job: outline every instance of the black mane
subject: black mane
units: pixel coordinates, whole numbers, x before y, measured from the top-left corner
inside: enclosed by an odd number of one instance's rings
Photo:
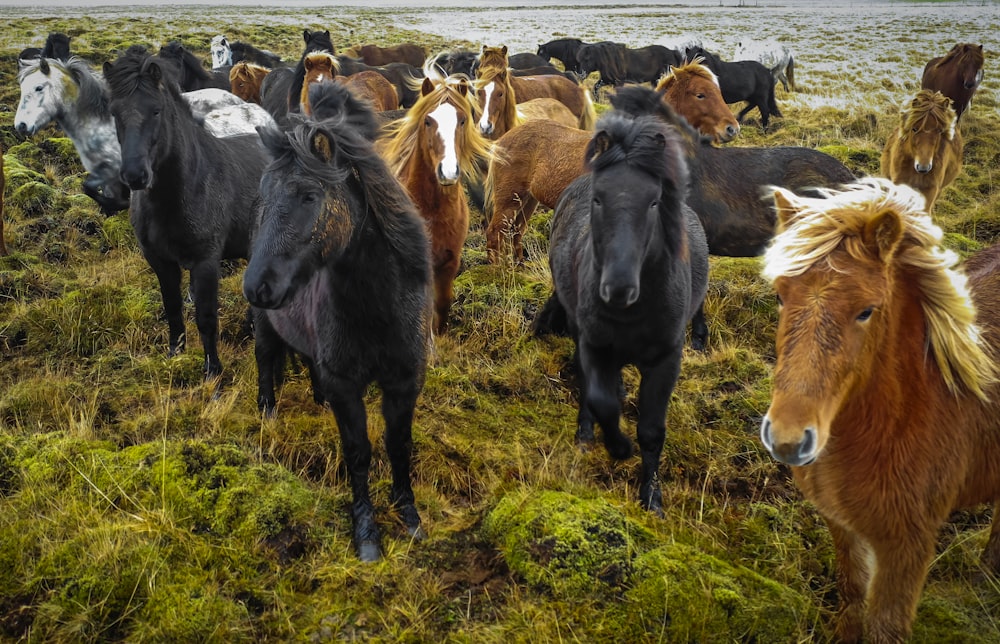
[[[610,98],[610,102],[615,110],[632,116],[652,115],[677,129],[682,136],[689,141],[704,146],[712,146],[712,139],[696,129],[683,117],[664,101],[661,93],[647,87],[639,85],[628,85],[617,90]]]

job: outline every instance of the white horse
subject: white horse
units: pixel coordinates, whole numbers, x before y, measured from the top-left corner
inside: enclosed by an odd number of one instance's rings
[[[760,41],[749,41],[737,43],[736,50],[732,58],[733,61],[752,60],[759,62],[769,69],[776,82],[780,80],[786,92],[795,89],[794,76],[794,63],[792,53],[788,47],[774,40],[764,40]]]
[[[71,139],[89,176],[83,182],[83,192],[96,201],[103,212],[110,215],[128,207],[130,191],[120,180],[121,152],[114,119],[110,110],[110,93],[102,75],[81,59],[72,56],[67,62],[46,58],[29,60],[18,75],[21,95],[14,121],[15,128],[23,135],[32,135],[54,122]],[[181,94],[191,106],[192,113],[202,121],[210,132],[217,136],[232,136],[240,134],[256,133],[255,126],[267,122],[256,110],[236,109],[248,105],[231,93],[220,89],[205,89]]]
[[[233,65],[231,47],[226,37],[222,35],[218,35],[213,37],[210,43],[210,47],[212,60],[212,69],[218,69]]]

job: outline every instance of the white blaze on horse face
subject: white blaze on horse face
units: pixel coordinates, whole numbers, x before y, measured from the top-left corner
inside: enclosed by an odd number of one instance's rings
[[[57,82],[50,76],[43,74],[39,69],[25,76],[21,83],[21,100],[15,115],[15,128],[22,133],[33,134],[46,125],[54,119],[63,94],[63,89],[61,83]]]
[[[438,167],[438,179],[453,183],[458,180],[460,174],[456,144],[458,123],[458,111],[454,106],[448,103],[442,103],[427,115],[438,123],[437,132],[444,145],[444,156]]]
[[[492,81],[484,87],[485,102],[482,108],[482,115],[479,124],[479,128],[481,132],[486,133],[489,129],[489,112],[491,100],[495,89],[495,83]]]

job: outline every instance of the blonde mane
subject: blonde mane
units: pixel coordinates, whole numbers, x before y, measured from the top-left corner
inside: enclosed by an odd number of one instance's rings
[[[902,111],[901,120],[900,138],[904,140],[913,129],[922,130],[930,129],[925,125],[928,118],[939,125],[948,132],[947,138],[951,141],[954,137],[957,119],[956,113],[952,106],[952,100],[944,95],[939,91],[922,89],[914,97],[907,108]]]
[[[511,83],[509,71],[505,68],[490,67],[484,70],[481,66],[479,70],[480,76],[473,82],[476,90],[484,87],[492,82],[502,84],[506,93],[504,117],[508,125],[508,130],[521,124],[525,121],[518,112],[517,107],[516,93]],[[474,97],[470,102],[473,104],[477,121],[482,112],[482,107]],[[502,80],[497,79],[502,76]]]
[[[471,89],[468,79],[463,75],[444,78],[434,73],[431,65],[425,64],[424,70],[434,86],[432,91],[421,95],[414,105],[408,109],[405,117],[386,126],[380,152],[396,176],[400,176],[418,150],[421,134],[426,116],[442,103],[452,103],[460,113],[464,112],[466,116],[462,131],[463,145],[459,146],[458,163],[463,175],[471,179],[477,174],[477,163],[479,159],[488,159],[491,154],[491,143],[482,137],[476,124],[474,102],[468,92],[462,93],[460,86],[464,84]]]
[[[831,253],[839,249],[855,260],[871,256],[861,237],[867,223],[874,216],[887,210],[897,212],[903,223],[903,237],[891,260],[916,271],[931,349],[946,385],[957,396],[961,385],[981,399],[986,399],[984,389],[998,379],[998,366],[990,359],[975,322],[976,310],[970,295],[965,275],[955,270],[959,260],[957,254],[940,246],[943,232],[925,212],[922,196],[908,186],[896,185],[883,178],[866,178],[841,191],[822,190],[826,198],[807,198],[785,193],[791,199],[796,211],[794,220],[776,235],[764,258],[763,276],[771,282],[781,276],[797,276],[829,259]]]
[[[680,76],[690,76],[701,77],[709,80],[718,87],[719,83],[716,74],[703,64],[704,58],[699,56],[690,61],[678,67],[670,66],[668,72],[661,77],[657,83],[656,90],[660,92],[665,91],[668,86],[675,82],[680,82]]]

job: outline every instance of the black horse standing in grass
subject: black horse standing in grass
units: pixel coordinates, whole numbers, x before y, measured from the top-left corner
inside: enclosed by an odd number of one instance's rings
[[[586,153],[591,172],[578,178],[562,193],[553,217],[549,256],[555,291],[546,308],[563,308],[576,345],[580,390],[577,441],[593,442],[595,419],[601,427],[605,446],[613,459],[626,459],[633,453],[632,441],[619,428],[621,368],[635,363],[641,375],[638,403],[637,437],[642,460],[639,502],[649,510],[662,515],[662,500],[658,473],[665,436],[666,410],[680,371],[686,327],[704,300],[708,275],[708,249],[699,219],[685,203],[688,175],[681,143],[670,127],[650,116],[632,118],[613,112],[601,118]]]
[[[769,69],[759,62],[750,60],[731,62],[722,61],[715,55],[699,47],[688,47],[685,52],[686,60],[693,60],[699,56],[704,58],[704,64],[717,76],[724,101],[729,104],[745,101],[749,103],[737,114],[737,120],[741,122],[747,113],[755,107],[760,111],[762,129],[766,130],[772,115],[778,117],[782,116],[775,99],[774,78]]]
[[[286,345],[305,357],[311,366],[316,399],[328,402],[336,418],[352,489],[355,547],[361,560],[372,561],[380,557],[379,535],[367,481],[371,455],[363,396],[372,381],[381,386],[385,444],[392,470],[391,499],[411,537],[423,537],[410,480],[412,422],[416,401],[423,384],[430,333],[431,299],[430,243],[423,220],[404,189],[372,146],[372,115],[354,118],[347,107],[337,110],[318,93],[345,89],[323,82],[310,88],[310,102],[323,104],[325,113],[338,115],[322,121],[291,114],[284,129],[259,129],[272,158],[261,180],[262,207],[259,230],[244,277],[244,294],[254,308],[259,407],[272,413],[276,404],[274,386],[284,366]]]
[[[189,270],[198,331],[204,348],[206,377],[218,376],[222,369],[217,350],[218,326],[218,285],[221,260],[247,257],[260,176],[267,159],[257,134],[216,138],[196,121],[171,74],[161,67],[165,64],[140,47],[131,47],[114,62],[106,62],[103,70],[111,91],[111,108],[122,153],[121,179],[131,190],[130,217],[141,251],[157,276],[169,329],[169,349],[171,356],[185,348],[185,326],[182,307],[181,270]]]

